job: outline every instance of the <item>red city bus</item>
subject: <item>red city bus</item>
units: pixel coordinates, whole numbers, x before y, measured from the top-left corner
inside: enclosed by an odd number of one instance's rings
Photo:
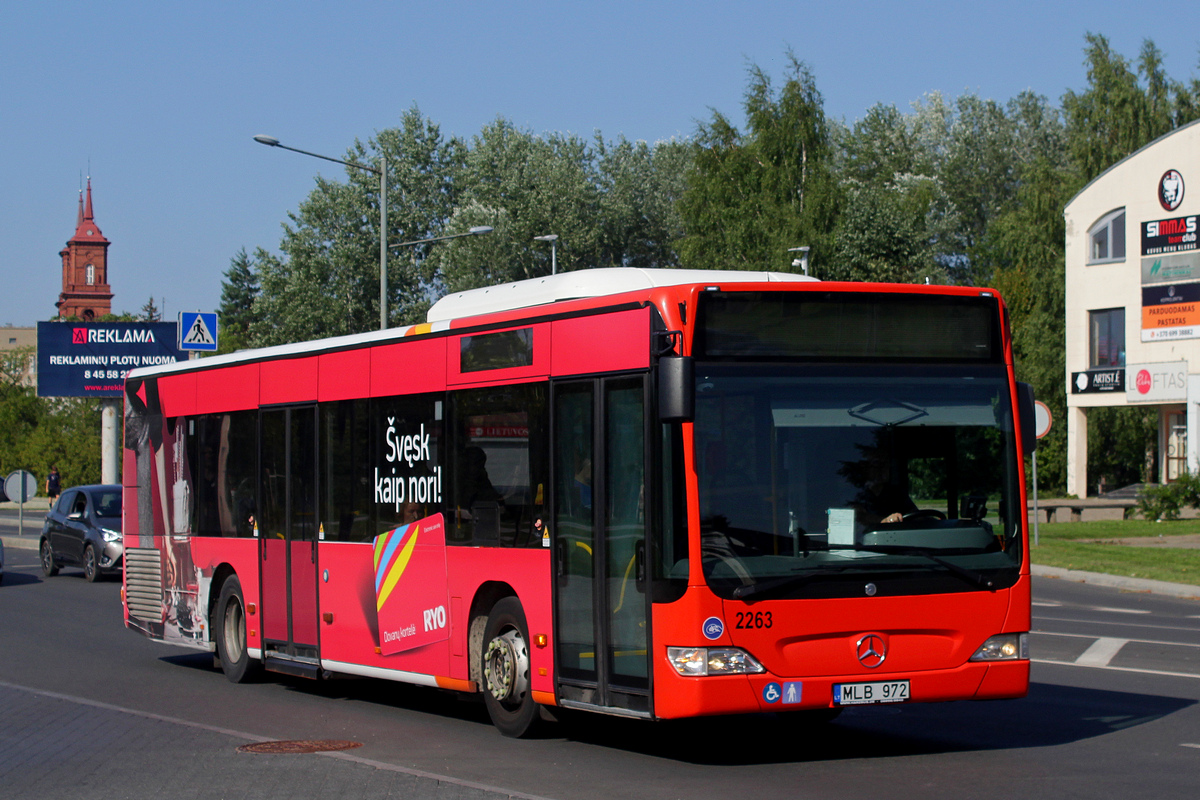
[[[1030,585],[1023,456],[1032,445],[1032,392],[1014,380],[1006,311],[996,292],[980,288],[823,282],[777,273],[596,269],[450,295],[432,306],[427,324],[134,370],[126,384],[124,475],[125,625],[153,638],[214,652],[230,681],[241,682],[256,668],[315,678],[345,673],[481,694],[498,729],[519,737],[553,706],[650,719],[768,711],[831,717],[846,705],[1021,697],[1027,692]]]

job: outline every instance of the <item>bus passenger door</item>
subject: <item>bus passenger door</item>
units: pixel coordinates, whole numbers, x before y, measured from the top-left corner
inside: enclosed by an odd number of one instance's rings
[[[267,668],[313,678],[318,670],[316,528],[317,522],[317,463],[316,406],[308,406],[266,409],[260,411],[260,434],[258,512],[255,522],[260,549],[262,595],[260,612]]]
[[[556,383],[554,387],[554,488],[555,638],[559,701],[565,706],[596,707],[633,716],[650,715],[648,603],[646,572],[646,389],[643,375]]]

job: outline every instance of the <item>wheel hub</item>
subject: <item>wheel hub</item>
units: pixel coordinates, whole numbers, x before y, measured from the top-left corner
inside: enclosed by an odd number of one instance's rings
[[[528,684],[528,651],[524,641],[519,632],[515,630],[510,630],[490,640],[484,658],[486,683],[488,691],[497,701],[506,702],[519,701],[525,694]]]

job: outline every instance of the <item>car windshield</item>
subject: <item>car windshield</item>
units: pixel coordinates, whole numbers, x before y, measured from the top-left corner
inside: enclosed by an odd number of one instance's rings
[[[101,517],[114,517],[119,518],[121,514],[121,492],[116,490],[91,491],[91,497],[96,516]]]
[[[1006,372],[1002,366],[773,367],[698,364],[695,433],[704,572],[712,589],[726,598],[862,595],[866,581],[879,593],[903,594],[959,591],[1012,585],[1021,561],[1021,519],[1019,477]]]

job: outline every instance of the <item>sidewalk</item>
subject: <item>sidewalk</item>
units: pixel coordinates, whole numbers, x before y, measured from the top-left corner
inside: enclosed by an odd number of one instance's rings
[[[24,510],[27,516],[31,513],[35,513],[40,517],[44,516],[49,509],[49,497],[37,496],[24,503]],[[18,511],[21,507],[18,503],[10,501],[4,501],[0,503],[0,510],[9,510]]]
[[[1141,579],[1038,565],[1033,565],[1031,570],[1034,577],[1053,578],[1116,588],[1126,591],[1159,594],[1183,598],[1200,600],[1200,586],[1173,583],[1148,579]]]
[[[38,550],[38,539],[50,504],[48,497],[36,497],[23,504],[23,536],[12,534],[5,534],[1,537],[6,548],[17,550]],[[21,511],[22,506],[14,502],[6,501],[0,503],[0,510],[17,512]],[[11,522],[15,529],[18,520],[14,518]]]

